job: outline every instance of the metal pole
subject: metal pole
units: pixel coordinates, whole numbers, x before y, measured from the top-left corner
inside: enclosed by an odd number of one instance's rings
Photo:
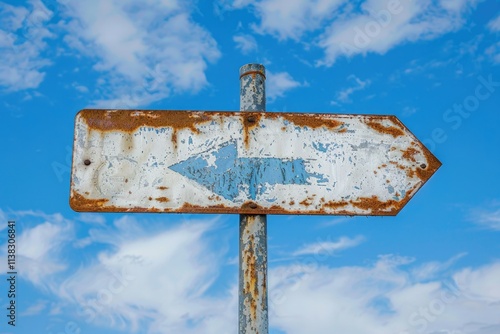
[[[239,334],[268,334],[268,311],[267,288],[267,215],[245,215],[241,214],[240,219],[239,264]],[[260,64],[248,64],[240,67],[240,111],[266,111],[265,87],[265,67]]]

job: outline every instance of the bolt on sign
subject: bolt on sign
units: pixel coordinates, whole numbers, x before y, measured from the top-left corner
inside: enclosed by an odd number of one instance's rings
[[[417,138],[394,116],[245,112],[170,111],[160,110],[86,110],[79,111],[76,118],[70,201],[71,207],[77,211],[108,212],[176,212],[268,214],[396,215],[418,190],[433,174],[441,164]]]

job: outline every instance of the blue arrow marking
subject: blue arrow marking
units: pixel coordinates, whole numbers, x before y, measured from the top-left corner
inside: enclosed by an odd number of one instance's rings
[[[263,194],[266,190],[268,185],[283,184],[290,184],[309,185],[309,178],[316,178],[318,183],[325,183],[329,181],[320,174],[306,172],[306,161],[301,159],[257,158],[238,158],[236,142],[227,142],[216,151],[197,155],[169,167],[172,170],[204,186],[212,192],[232,201],[242,192],[246,194],[248,198],[255,200],[257,196]],[[215,159],[215,163],[210,164],[209,159],[213,161],[212,155]]]

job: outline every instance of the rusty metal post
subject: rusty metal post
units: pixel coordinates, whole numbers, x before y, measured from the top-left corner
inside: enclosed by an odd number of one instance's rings
[[[267,215],[240,215],[239,265],[239,334],[268,334],[268,311],[267,288]],[[265,67],[260,64],[248,64],[240,67],[240,111],[266,111],[265,85]]]

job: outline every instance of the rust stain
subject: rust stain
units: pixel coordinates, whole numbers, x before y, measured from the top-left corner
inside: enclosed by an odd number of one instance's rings
[[[253,235],[250,233],[248,244],[244,247],[243,253],[244,263],[246,264],[246,268],[244,268],[244,295],[249,295],[250,309],[250,314],[251,318],[255,320],[257,316],[257,308],[258,286],[258,279],[257,275],[258,275],[256,263],[256,254],[253,252],[255,240]]]
[[[154,200],[165,203],[170,201],[171,200],[166,197],[159,197]]]
[[[146,110],[122,110],[84,109],[79,112],[79,116],[85,121],[90,129],[97,130],[101,132],[117,131],[132,132],[141,127],[172,127],[174,131],[187,128],[196,133],[198,132],[196,125],[202,123],[210,121],[212,117],[219,113],[190,112],[186,111]]]
[[[339,215],[353,215],[352,211],[346,210],[351,204],[354,207],[358,208],[366,212],[365,215],[393,215],[397,214],[400,210],[407,202],[410,196],[400,201],[392,200],[388,200],[382,201],[376,196],[371,197],[361,197],[354,201],[331,201],[324,204],[324,208],[325,207],[335,210],[334,214]],[[342,209],[344,210],[337,210]]]
[[[205,207],[201,206],[193,205],[189,203],[184,203],[183,206],[178,209],[171,210],[171,212],[183,212],[188,213],[193,212],[206,213],[214,211],[212,212],[223,213],[228,212],[234,212],[232,213],[238,212],[238,208],[231,208],[224,205],[223,204],[213,205],[209,207]]]
[[[106,199],[89,199],[76,192],[72,191],[70,199],[70,206],[76,211],[86,211],[86,212],[95,210],[103,207],[105,203],[106,203],[110,200]]]
[[[401,152],[403,153],[403,158],[412,162],[416,162],[416,160],[415,155],[419,153],[420,152],[416,149],[412,147],[409,147],[409,148]]]
[[[419,166],[416,168],[416,172],[417,176],[421,179],[419,180],[426,181],[440,168],[442,164],[426,147],[422,145],[422,150],[425,157],[426,163],[425,169],[421,167],[423,166]]]
[[[263,210],[265,210],[266,209],[256,203],[252,201],[245,201],[241,206],[242,209],[246,209],[254,211]]]
[[[352,216],[356,215],[385,216],[395,215],[408,201],[411,197],[411,190],[402,201],[389,200],[384,202],[376,198],[361,198],[357,201],[332,201],[326,202],[319,206],[306,210],[289,210],[277,205],[266,207],[258,206],[254,209],[245,204],[241,207],[228,207],[222,204],[207,206],[200,206],[184,203],[182,207],[176,208],[137,207],[118,207],[110,205],[104,205],[109,201],[105,199],[85,199],[81,200],[80,197],[76,199],[72,198],[70,202],[71,206],[75,211],[82,212],[161,212],[184,213],[219,213],[256,215],[261,214],[286,214],[294,215],[299,214],[322,215],[343,215]],[[360,212],[356,213],[349,209],[350,204],[351,205],[367,212]],[[308,201],[305,206],[306,206],[311,205]]]
[[[382,201],[376,196],[371,196],[373,197],[360,198],[356,201],[353,201],[352,204],[353,206],[372,213],[390,212],[395,209],[399,207],[401,203],[397,201],[393,200]]]
[[[411,168],[407,168],[409,169],[406,169],[406,173],[409,179],[410,178],[414,178],[415,174],[415,170]]]
[[[312,198],[307,198],[302,201],[298,203],[300,204],[307,207],[311,205],[312,205]]]
[[[268,114],[276,117],[280,117],[291,122],[300,127],[317,128],[324,127],[332,129],[337,129],[341,127],[344,123],[336,119],[326,118],[325,115],[305,114],[301,114],[299,113],[295,114],[291,113],[281,114],[275,113],[277,114]],[[342,130],[338,131],[342,133]]]
[[[263,296],[267,296],[267,286],[265,278],[262,283],[262,294]],[[267,299],[263,298],[261,300],[261,309],[265,309],[266,305],[266,300]]]
[[[250,132],[257,127],[261,119],[261,118],[266,115],[264,113],[254,112],[241,112],[240,116],[242,120],[243,128],[244,143],[246,148],[248,148],[249,144],[250,136]]]
[[[70,205],[72,209],[78,212],[160,212],[160,209],[153,207],[154,208],[132,207],[127,208],[125,207],[118,207],[111,205],[104,205],[110,201],[107,199],[89,199],[73,191],[70,198]]]
[[[325,202],[324,206],[335,210],[339,208],[347,207],[346,206],[350,203],[346,201],[331,201],[326,203]]]
[[[387,127],[375,121],[371,120],[366,123],[368,126],[381,133],[388,134],[396,138],[399,136],[404,136],[404,131],[398,128],[393,126],[389,126]]]
[[[266,78],[265,74],[261,71],[257,70],[250,70],[252,71],[248,71],[240,75],[240,79],[245,76],[250,75],[251,75],[253,80],[255,80],[257,74],[261,75],[264,79]]]

